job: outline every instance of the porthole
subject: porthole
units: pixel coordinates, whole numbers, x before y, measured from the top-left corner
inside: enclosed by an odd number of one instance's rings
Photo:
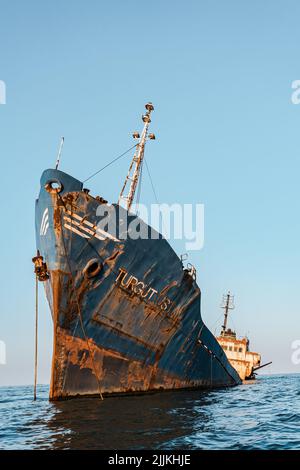
[[[58,194],[59,193],[63,190],[63,186],[61,182],[58,180],[50,180],[52,181],[48,181],[45,185],[45,189],[50,193],[54,193]]]
[[[89,261],[83,270],[83,273],[85,277],[90,278],[94,277],[101,271],[102,267],[102,263],[100,263],[98,259],[93,259]]]

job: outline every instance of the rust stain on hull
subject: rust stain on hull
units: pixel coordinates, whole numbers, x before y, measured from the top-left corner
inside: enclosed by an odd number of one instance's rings
[[[141,362],[135,361],[107,349],[102,349],[93,344],[91,348],[96,364],[96,371],[93,370],[93,365],[89,351],[84,340],[68,336],[58,328],[56,332],[56,350],[60,353],[54,355],[52,381],[50,389],[50,400],[69,397],[77,394],[87,396],[99,395],[98,383],[95,371],[101,381],[101,392],[105,395],[131,393],[143,393],[152,391],[192,387],[193,384],[173,375],[168,375],[163,371],[158,369],[157,363],[148,366]],[[197,386],[210,386],[209,381],[204,381]]]
[[[46,262],[49,278],[44,284],[53,319],[54,336],[50,400],[56,400],[75,396],[141,393],[162,390],[226,386],[240,384],[240,379],[229,363],[224,352],[202,321],[200,310],[200,290],[195,280],[185,271],[179,258],[164,238],[132,240],[118,232],[114,238],[96,235],[96,209],[104,203],[82,191],[82,184],[70,176],[55,170],[48,170],[42,175],[40,196],[36,208],[36,227],[38,248]],[[59,180],[64,188],[60,195],[48,194],[44,187],[49,178]],[[47,233],[41,235],[40,227],[46,210],[49,216],[49,227]],[[117,210],[121,223],[128,216],[129,222],[137,216],[129,216],[119,205]],[[128,227],[121,224],[121,229],[127,231]],[[149,228],[139,219],[139,223]]]

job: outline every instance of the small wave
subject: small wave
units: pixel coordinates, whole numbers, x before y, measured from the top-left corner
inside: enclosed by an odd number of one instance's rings
[[[260,378],[256,384],[236,387],[232,389],[190,392],[186,391],[129,398],[112,398],[100,403],[92,399],[54,403],[48,403],[48,386],[38,387],[38,401],[32,402],[32,387],[1,387],[0,392],[0,449],[114,449],[148,449],[239,449],[244,450],[263,449],[267,450],[280,449],[300,449],[299,435],[300,409],[295,397],[300,396],[299,383],[300,376],[279,375]]]

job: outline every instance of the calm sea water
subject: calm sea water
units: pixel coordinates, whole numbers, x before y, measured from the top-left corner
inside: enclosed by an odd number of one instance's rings
[[[0,387],[0,449],[209,449],[300,449],[300,375],[262,376],[255,384],[238,386],[234,388],[210,391],[168,392],[136,397],[108,398],[102,402],[97,399],[79,399],[56,403],[48,403],[48,386],[39,386],[37,403],[32,401],[32,387]]]

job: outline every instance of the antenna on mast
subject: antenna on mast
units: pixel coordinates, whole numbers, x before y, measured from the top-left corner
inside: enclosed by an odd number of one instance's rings
[[[227,325],[229,310],[233,310],[235,308],[234,301],[234,296],[231,295],[230,291],[227,291],[229,292],[225,295],[223,295],[223,298],[221,306],[225,311],[224,314],[224,324],[222,325],[221,336],[225,336],[226,331],[227,329]]]
[[[61,137],[61,139],[58,153],[56,163],[55,169],[57,170],[60,162],[60,158],[61,156],[62,150],[64,143],[64,137]]]
[[[118,204],[123,206],[129,211],[132,205],[140,175],[144,156],[144,150],[147,138],[151,140],[155,140],[155,135],[148,132],[149,125],[151,121],[150,117],[151,113],[154,109],[153,103],[149,102],[145,106],[147,112],[141,117],[144,123],[144,127],[141,136],[136,130],[133,134],[133,138],[139,140],[132,160],[129,169],[128,173],[118,199]]]

